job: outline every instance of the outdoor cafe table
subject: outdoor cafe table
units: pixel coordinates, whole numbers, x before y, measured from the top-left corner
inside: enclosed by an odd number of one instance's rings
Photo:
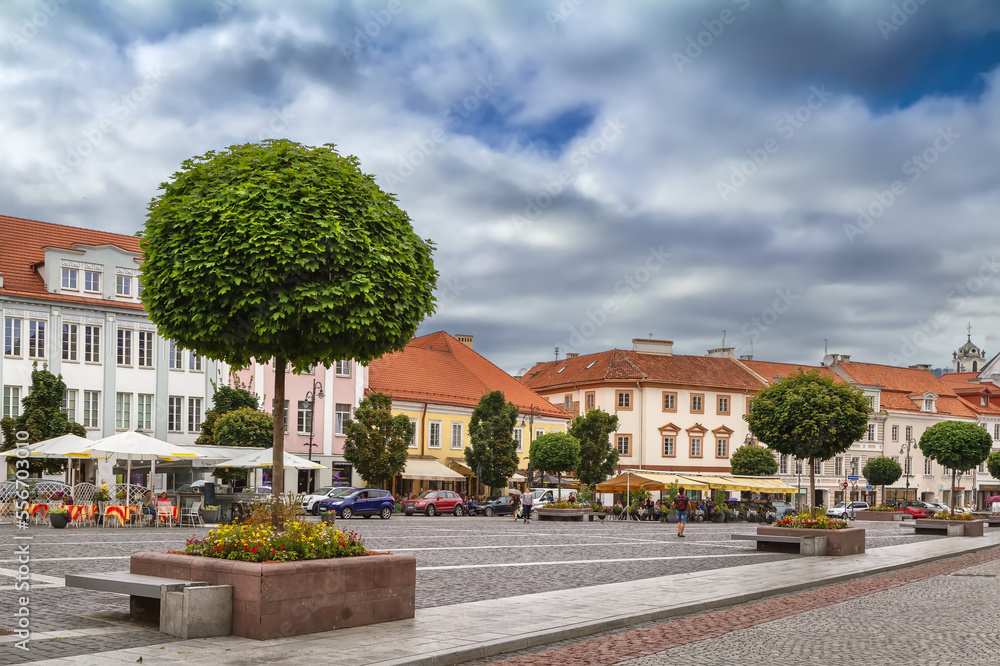
[[[35,518],[37,513],[37,519],[39,522],[47,516],[49,509],[48,504],[44,503],[34,503],[28,505],[28,515]]]
[[[71,521],[78,521],[82,518],[90,518],[96,511],[96,505],[64,505]]]
[[[105,508],[104,519],[106,521],[110,518],[114,518],[118,520],[121,526],[125,526],[130,519],[133,513],[138,513],[138,506],[132,505],[127,506],[121,505],[110,505]]]

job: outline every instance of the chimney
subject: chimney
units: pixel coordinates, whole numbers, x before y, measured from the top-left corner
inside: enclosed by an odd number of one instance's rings
[[[909,369],[926,370],[930,370],[932,366],[929,364],[915,364],[907,366]]]
[[[633,351],[643,353],[659,355],[672,355],[672,349],[673,341],[665,340],[659,340],[639,338],[633,338]]]
[[[471,349],[473,349],[473,341],[474,335],[469,335],[459,334],[455,336],[458,341],[464,344]]]
[[[753,359],[753,355],[751,354],[740,355],[740,360],[745,361],[752,361]]]
[[[714,349],[709,349],[707,353],[707,357],[724,358],[728,358],[733,356],[734,347],[722,347]]]
[[[567,353],[566,356],[567,359],[579,357],[579,353]]]

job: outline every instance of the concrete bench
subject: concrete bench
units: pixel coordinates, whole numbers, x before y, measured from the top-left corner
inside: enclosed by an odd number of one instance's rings
[[[914,529],[914,535],[920,535],[937,534],[947,536],[964,536],[965,532],[963,525],[957,524],[925,525],[927,524],[915,524],[902,527]]]
[[[757,541],[757,551],[776,552],[785,552],[796,553],[806,556],[822,556],[827,554],[827,536],[791,536],[760,534],[732,534],[731,539],[736,540],[744,540]]]
[[[985,519],[985,525],[989,527],[1000,527],[1000,517],[994,517],[990,517]]]
[[[160,632],[186,639],[229,635],[232,629],[233,589],[230,585],[213,586],[204,581],[192,581],[121,572],[107,572],[96,574],[65,574],[65,586],[91,590],[130,595],[130,616],[135,619],[159,623]]]

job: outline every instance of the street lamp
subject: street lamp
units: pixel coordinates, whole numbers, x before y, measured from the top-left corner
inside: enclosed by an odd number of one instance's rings
[[[319,445],[313,443],[314,429],[314,416],[315,398],[325,398],[322,383],[314,378],[311,390],[306,393],[305,401],[309,403],[310,417],[309,437],[308,448],[308,459],[311,461],[313,447]],[[314,470],[310,470],[310,492],[314,491]]]
[[[906,479],[905,494],[905,500],[909,501],[909,490],[911,470],[911,462],[910,451],[917,443],[915,439],[911,438],[906,439],[905,447],[901,446],[900,451],[901,456],[905,450],[906,455],[904,461],[904,470]]]
[[[751,446],[757,446],[757,440],[750,432],[745,436],[744,445]]]
[[[533,441],[533,422],[536,414],[540,416],[540,408],[533,405],[530,406],[530,411],[528,416],[529,442],[527,450],[529,456],[528,459],[528,466],[527,470],[528,474],[528,489],[530,493],[532,482],[532,470],[530,458],[530,448]],[[521,428],[525,427],[525,420],[524,415],[522,415]]]

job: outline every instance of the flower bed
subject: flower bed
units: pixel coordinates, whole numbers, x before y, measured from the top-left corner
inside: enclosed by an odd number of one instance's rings
[[[803,529],[822,529],[835,530],[848,529],[849,525],[847,521],[843,519],[831,518],[825,515],[811,516],[805,512],[797,515],[784,518],[774,522],[774,527],[779,527]]]
[[[963,530],[962,536],[971,537],[976,537],[983,536],[985,521],[968,518],[958,518],[954,519],[938,518],[936,514],[934,517],[914,520],[914,524],[918,526],[923,525],[939,525],[941,524],[961,526]]]
[[[941,511],[929,517],[929,519],[939,520],[960,521],[972,521],[976,518],[970,513],[965,513],[953,514],[947,511]]]
[[[191,555],[249,562],[287,562],[316,559],[350,557],[369,554],[359,536],[352,531],[344,532],[335,528],[332,523],[308,523],[300,521],[290,521],[284,530],[278,530],[271,526],[250,523],[225,525],[213,528],[204,539],[191,538],[185,549],[186,554]]]
[[[844,527],[840,528],[817,528],[813,527],[799,528],[775,526],[758,526],[757,534],[762,535],[766,534],[770,535],[793,536],[797,537],[806,536],[825,536],[827,540],[827,556],[843,556],[861,554],[865,553],[865,532],[863,528]]]

